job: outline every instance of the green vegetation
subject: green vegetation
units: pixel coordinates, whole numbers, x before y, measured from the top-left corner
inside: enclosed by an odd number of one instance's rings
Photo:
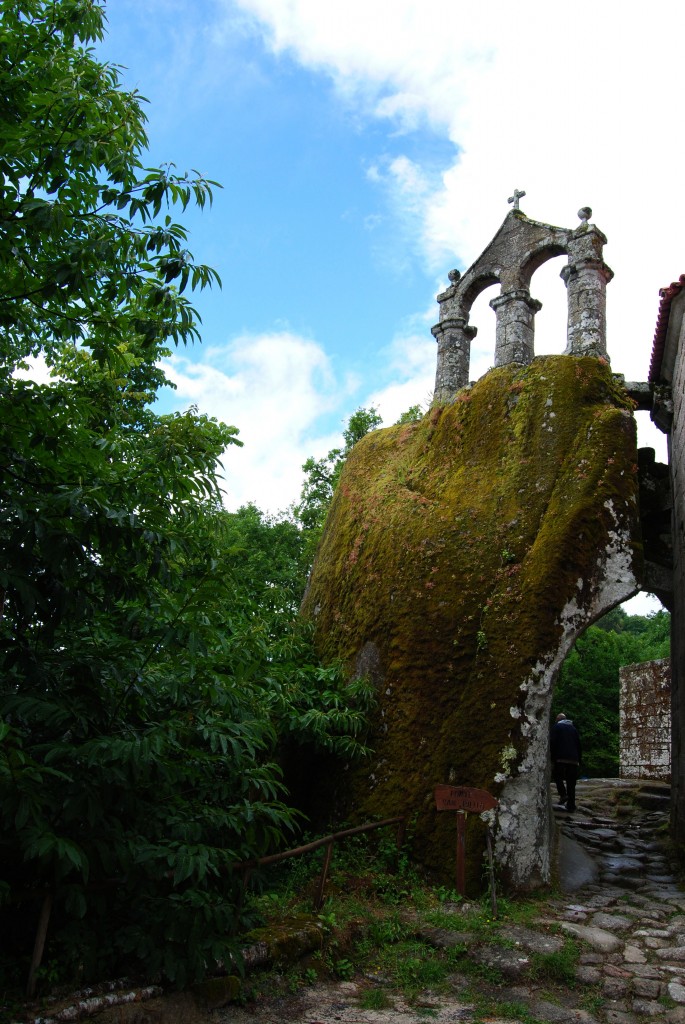
[[[382,423],[382,418],[373,406],[368,409],[361,407],[352,414],[343,433],[344,447],[331,449],[325,457],[318,459],[311,457],[303,464],[302,468],[305,475],[299,503],[294,506],[293,511],[307,538],[307,553],[310,565],[321,537],[327,514],[344,465],[349,454],[356,443],[369,432],[378,428]]]
[[[534,978],[556,982],[567,985],[575,984],[576,970],[579,962],[580,950],[578,944],[572,940],[567,938],[559,951],[547,953],[535,953],[531,954],[532,974]]]
[[[580,733],[583,745],[582,774],[597,777],[614,777],[618,775],[619,719],[619,668],[625,665],[668,657],[670,650],[670,614],[664,610],[649,616],[630,616],[619,606],[588,629],[576,642],[564,663],[555,690],[553,702],[553,716],[562,711],[573,720]]]
[[[98,62],[90,46],[102,37],[105,9],[94,0],[0,0],[0,76],[4,134],[0,165],[0,460],[3,476],[0,545],[0,957],[3,990],[24,987],[41,911],[49,918],[38,988],[124,974],[161,978],[180,986],[236,958],[252,925],[296,911],[310,880],[308,861],[261,879],[266,890],[246,901],[235,864],[291,845],[303,823],[283,770],[315,751],[352,761],[363,755],[373,690],[364,677],[348,682],[335,659],[322,666],[312,643],[312,628],[296,617],[312,554],[347,455],[363,437],[382,468],[380,490],[361,484],[370,517],[358,517],[344,572],[361,570],[364,539],[380,512],[391,555],[417,574],[397,603],[436,605],[432,562],[443,550],[441,535],[417,551],[416,522],[434,511],[440,492],[463,485],[462,469],[450,480],[444,454],[472,440],[479,473],[458,520],[437,527],[459,540],[474,514],[488,508],[495,449],[484,441],[483,422],[521,400],[513,439],[533,428],[541,401],[536,370],[484,383],[480,400],[423,418],[417,406],[404,413],[389,440],[375,409],[358,409],[344,432],[344,446],[304,465],[308,478],[294,518],[265,516],[252,505],[229,514],[221,506],[220,459],[239,431],[191,410],[163,416],[153,411],[169,346],[199,339],[199,315],[187,295],[219,282],[213,270],[195,261],[172,211],[212,205],[213,180],[144,166],[146,139],[142,98],[122,88],[117,68]],[[423,886],[407,857],[381,836],[365,872],[336,854],[331,884],[339,892],[321,913],[325,945],[296,978],[311,983],[321,969],[345,979],[360,968],[388,975],[407,995],[447,983],[464,950],[429,951],[400,913],[405,901],[443,911],[455,894]],[[473,608],[454,602],[443,638],[446,672],[469,661],[478,677],[508,655],[496,622],[512,614],[509,590],[522,568],[531,605],[547,596],[534,559],[525,567],[526,524],[502,526],[489,550],[486,531],[470,540],[465,575],[448,585],[466,593],[476,577],[487,574],[491,589]],[[632,442],[609,373],[591,366],[580,374],[601,405],[597,444],[606,454]],[[567,536],[583,516],[601,536],[588,494],[629,488],[617,467],[575,492],[564,476],[561,498],[572,506]],[[528,470],[513,459],[496,499],[509,504]],[[487,941],[498,926],[475,904],[467,920],[478,941]],[[516,656],[525,663],[546,639],[533,628]],[[44,359],[52,379],[39,385],[26,374],[32,359]],[[400,504],[409,515],[403,544],[390,538]],[[362,585],[353,598],[373,616],[379,610]],[[431,443],[444,461],[429,489]],[[389,477],[385,474],[387,449],[400,450]],[[420,709],[434,723],[440,702]],[[350,845],[366,865],[369,847]],[[402,793],[401,812],[419,806]],[[439,748],[453,726],[445,715]],[[475,783],[486,769],[474,758]],[[453,567],[441,560],[442,583]],[[420,679],[402,678],[422,694]],[[463,709],[473,721],[472,698]]]
[[[219,459],[238,431],[191,410],[166,417],[151,410],[159,388],[167,384],[160,361],[170,345],[197,339],[199,316],[186,295],[218,281],[214,271],[194,261],[173,210],[211,204],[213,181],[143,166],[146,141],[141,97],[122,89],[117,68],[98,62],[88,45],[103,36],[104,12],[96,0],[0,0],[0,81],[3,106],[3,146],[0,162],[0,450],[4,496],[0,516],[0,954],[4,986],[25,986],[41,909],[49,917],[43,965],[34,982],[77,984],[124,973],[161,977],[180,985],[233,956],[248,919],[234,862],[259,856],[289,841],[299,820],[284,788],[278,760],[284,741],[354,756],[360,752],[368,688],[343,686],[337,667],[321,668],[295,615],[306,571],[302,532],[285,520],[269,520],[251,507],[229,516],[221,507]],[[53,376],[43,385],[21,375],[32,357],[43,357]]]
[[[564,1000],[577,985],[575,973],[580,951],[577,943],[566,938],[558,951],[545,954],[525,952],[519,941],[527,928],[533,941],[554,927],[540,922],[550,915],[543,896],[525,900],[500,899],[498,919],[493,919],[488,901],[469,902],[457,896],[455,902],[446,902],[444,889],[434,885],[403,858],[391,857],[386,830],[346,839],[335,849],[324,911],[318,917],[324,928],[323,946],[289,968],[282,963],[245,979],[245,996],[248,1000],[281,992],[291,993],[315,980],[354,980],[360,1009],[383,1010],[402,1000],[411,1004],[417,1014],[434,1010],[437,1001],[451,995],[473,1007],[473,1020],[487,1020],[489,1015],[505,1018],[516,1008],[516,1020],[534,1024],[537,1019],[523,1001],[513,1004],[508,994],[511,981],[495,964],[498,953],[511,950],[519,967],[521,981],[534,983],[535,999]],[[254,903],[265,915],[264,927],[257,932],[260,938],[289,920],[298,921],[310,908],[306,899],[318,875],[319,857],[311,855],[283,864],[269,881],[271,891],[282,894],[278,906],[263,895],[253,897]]]
[[[345,463],[354,446],[369,433],[378,429],[383,421],[376,408],[372,406],[368,408],[360,407],[351,415],[343,432],[344,446],[330,450],[325,457],[318,459],[311,457],[301,466],[305,475],[299,503],[294,506],[293,511],[296,520],[301,526],[307,538],[307,550],[311,562],[322,533],[324,524]],[[412,406],[400,415],[396,425],[416,423],[422,419],[423,411],[419,404]]]

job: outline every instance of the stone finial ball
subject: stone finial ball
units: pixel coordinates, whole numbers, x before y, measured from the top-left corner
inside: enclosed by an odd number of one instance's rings
[[[586,206],[581,208],[578,212],[578,216],[582,221],[587,222],[592,215],[592,209]]]
[[[448,277],[450,282],[454,283],[458,282],[461,276],[460,270],[453,269],[448,272]]]

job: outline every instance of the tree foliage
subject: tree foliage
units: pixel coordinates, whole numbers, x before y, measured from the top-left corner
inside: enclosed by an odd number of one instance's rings
[[[104,8],[94,0],[3,0],[0,7],[3,148],[0,157],[0,320],[7,359],[18,361],[42,351],[49,359],[64,340],[85,344],[101,362],[115,361],[119,344],[126,350],[133,340],[149,360],[168,339],[185,342],[198,337],[197,313],[183,293],[187,287],[204,287],[218,279],[213,269],[196,264],[185,246],[186,232],[167,212],[173,205],[210,204],[215,183],[198,176],[177,175],[172,166],[145,169],[140,161],[146,145],[145,116],[138,93],[122,90],[118,68],[98,62],[84,44],[103,38]]]
[[[294,507],[294,515],[307,537],[306,561],[311,565],[323,528],[326,517],[345,462],[354,445],[369,432],[381,426],[383,420],[373,406],[367,409],[361,406],[351,415],[343,433],[344,447],[331,449],[326,456],[317,460],[313,457],[308,458],[302,467],[305,477],[299,502]]]
[[[576,642],[562,668],[553,699],[553,718],[560,710],[573,720],[580,732],[584,750],[582,770],[585,775],[600,777],[617,777],[619,765],[619,669],[625,665],[668,657],[670,648],[670,614],[662,610],[650,616],[631,616],[618,606],[588,629]]]
[[[122,89],[117,68],[98,62],[86,44],[102,37],[104,8],[92,0],[0,0],[0,99],[4,137],[0,165],[0,461],[3,494],[0,509],[0,899],[0,953],[26,971],[42,899],[54,895],[47,956],[58,962],[61,976],[89,978],[126,969],[161,975],[180,984],[232,956],[243,921],[236,862],[256,857],[280,844],[296,822],[276,763],[282,735],[350,755],[360,752],[367,692],[362,684],[345,688],[335,668],[321,669],[294,615],[302,582],[301,540],[293,523],[266,520],[252,507],[231,516],[221,508],[218,477],[222,452],[237,441],[237,430],[196,412],[156,416],[150,406],[165,379],[159,361],[169,345],[197,338],[199,317],[185,294],[217,279],[185,249],[186,234],[168,211],[211,202],[212,181],[142,166],[146,140],[141,97]],[[53,381],[42,385],[16,374],[28,358],[40,355],[53,367]]]

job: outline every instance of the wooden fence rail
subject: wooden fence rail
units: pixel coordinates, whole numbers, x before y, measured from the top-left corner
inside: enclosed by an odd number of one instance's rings
[[[332,856],[333,846],[336,840],[394,824],[398,826],[396,838],[398,853],[404,840],[405,816],[398,816],[340,831],[321,838],[299,847],[253,860],[234,863],[233,870],[243,870],[243,888],[246,888],[250,872],[258,867],[276,863],[327,846],[322,871],[318,882],[314,900],[314,911],[318,913],[323,903],[323,894]],[[53,892],[47,889],[43,894],[43,900],[33,950],[27,985],[27,996],[32,997],[35,993],[37,975],[42,959],[53,902]],[[95,886],[89,884],[86,889],[109,887],[118,884],[118,879],[110,879]],[[25,898],[35,898],[36,892],[23,894]]]
[[[316,913],[321,909],[326,881],[332,857],[333,846],[336,841],[348,837],[394,824],[398,825],[396,839],[397,848],[399,854],[404,838],[406,816],[399,816],[339,831],[290,850],[249,861],[240,862],[233,865],[234,869],[243,869],[243,886],[246,888],[250,873],[254,868],[272,864],[313,851],[325,846],[324,861],[314,897],[313,909]]]

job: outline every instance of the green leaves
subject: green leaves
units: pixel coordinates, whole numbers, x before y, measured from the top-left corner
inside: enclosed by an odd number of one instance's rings
[[[0,49],[4,56],[0,69],[3,152],[0,161],[0,319],[14,363],[41,349],[51,358],[64,340],[88,346],[99,361],[106,360],[112,344],[140,339],[152,361],[167,339],[185,343],[198,338],[199,315],[182,293],[221,283],[215,271],[194,261],[186,246],[186,231],[167,214],[161,224],[155,222],[165,208],[210,205],[217,183],[194,172],[178,175],[172,163],[160,168],[143,168],[141,160],[147,142],[141,96],[121,89],[119,69],[96,61],[92,52],[78,44],[102,36],[104,9],[92,0],[61,0],[57,3],[1,0],[0,5]]]
[[[619,670],[622,666],[668,656],[670,648],[670,615],[662,610],[649,617],[627,615],[622,608],[616,608],[588,629],[576,642],[564,663],[554,695],[553,716],[561,710],[573,720],[579,730],[583,744],[583,772],[591,776],[618,776],[619,730]]]
[[[17,958],[30,956],[34,914],[47,893],[55,897],[46,955],[84,980],[141,969],[181,984],[235,954],[244,911],[234,862],[256,858],[286,842],[299,817],[287,800],[279,763],[282,741],[353,755],[363,752],[364,713],[370,698],[362,683],[346,688],[337,669],[321,669],[296,616],[307,572],[307,539],[292,520],[264,518],[253,506],[231,515],[221,509],[220,459],[239,431],[194,410],[155,416],[150,407],[166,380],[159,363],[169,344],[197,338],[199,317],[186,294],[221,282],[213,270],[193,261],[184,228],[171,218],[172,206],[210,205],[216,183],[199,175],[177,175],[174,167],[144,168],[145,122],[141,96],[121,90],[118,68],[100,64],[84,45],[102,35],[104,8],[93,0],[0,0],[0,115],[3,125],[0,182],[0,828],[0,953]],[[55,376],[43,386],[14,376],[15,368],[41,353]]]

